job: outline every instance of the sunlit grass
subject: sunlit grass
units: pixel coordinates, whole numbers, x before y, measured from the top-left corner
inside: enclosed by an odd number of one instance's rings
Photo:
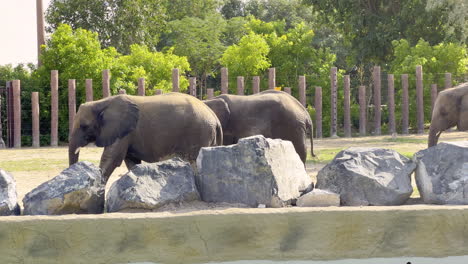
[[[35,159],[27,159],[8,161],[0,161],[0,168],[8,172],[23,171],[33,172],[34,171],[47,171],[57,169],[64,169],[68,167],[68,159],[53,159],[37,158]],[[97,165],[99,164],[99,160],[86,160]]]
[[[386,138],[382,140],[386,142],[404,143],[408,143],[423,144],[427,144],[427,139],[410,138],[406,137],[398,137],[394,138]]]
[[[325,149],[315,150],[316,157],[312,157],[309,153],[307,160],[309,160],[315,163],[326,163],[324,164],[331,162],[336,155],[341,151],[345,149],[346,148],[336,148],[332,149]]]

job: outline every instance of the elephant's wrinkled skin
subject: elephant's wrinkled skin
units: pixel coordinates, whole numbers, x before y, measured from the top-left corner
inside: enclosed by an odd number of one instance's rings
[[[450,88],[440,92],[435,102],[431,120],[431,122],[428,140],[428,147],[431,147],[437,144],[440,134],[447,129],[457,125],[458,130],[463,131],[468,130],[468,83],[464,83],[452,88]]]
[[[152,96],[139,96],[119,95],[93,102],[86,103],[81,105],[75,119],[69,146],[69,165],[76,163],[79,157],[79,148],[93,142],[100,147],[105,147],[100,163],[104,181],[107,181],[112,172],[124,161],[129,169],[142,161],[155,162],[168,155],[176,154],[191,161],[195,160],[201,147],[217,145],[222,145],[222,133],[221,124],[212,110],[195,97],[179,93],[169,93],[164,95]]]
[[[312,138],[313,124],[307,109],[301,105],[299,101],[287,93],[279,91],[269,90],[256,94],[247,96],[231,95],[225,94],[218,96],[213,99],[204,101],[217,115],[222,125],[224,138],[223,143],[226,145],[237,143],[238,139],[259,134],[269,138],[277,138],[291,141],[293,144],[302,161],[305,163],[307,155],[306,146],[307,133],[310,133],[311,147],[312,156],[314,156]]]

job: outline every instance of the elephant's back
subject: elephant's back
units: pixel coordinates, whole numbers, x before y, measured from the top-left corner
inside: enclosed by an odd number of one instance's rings
[[[444,96],[445,95],[462,96],[468,93],[468,81],[467,83],[463,83],[451,88],[445,89],[438,94]]]
[[[224,95],[218,96],[227,102],[230,108],[234,110],[233,112],[238,113],[241,115],[246,115],[254,113],[257,115],[263,115],[268,116],[275,115],[279,117],[292,118],[307,118],[308,114],[306,108],[296,99],[292,96],[286,93],[281,91],[268,90],[260,93],[247,96],[231,95]]]

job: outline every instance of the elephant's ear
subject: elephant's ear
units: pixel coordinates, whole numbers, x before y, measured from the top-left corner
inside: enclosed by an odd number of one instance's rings
[[[120,95],[118,96],[114,96],[97,105],[94,110],[97,120],[98,127],[98,132],[96,136],[96,146],[101,147],[105,147],[114,143],[117,139],[125,137],[127,135],[136,128],[139,117],[139,108],[128,96]]]

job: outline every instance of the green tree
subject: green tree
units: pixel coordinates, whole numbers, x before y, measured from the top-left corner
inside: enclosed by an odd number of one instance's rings
[[[169,25],[171,32],[171,37],[173,44],[174,54],[187,57],[192,69],[190,73],[195,76],[200,80],[200,86],[203,90],[206,86],[206,81],[209,76],[213,76],[218,65],[218,61],[226,47],[222,44],[221,39],[225,26],[225,20],[218,14],[209,16],[204,19],[193,17],[187,17],[183,19],[170,22]]]
[[[113,62],[119,55],[117,51],[113,48],[102,49],[98,38],[98,34],[82,29],[73,30],[69,25],[61,25],[57,29],[51,36],[47,43],[43,48],[41,56],[42,64],[34,74],[34,76],[37,81],[37,87],[43,88],[41,91],[41,118],[45,120],[49,120],[50,116],[48,109],[50,109],[50,80],[51,70],[59,70],[59,100],[60,104],[59,111],[59,132],[60,140],[66,140],[68,137],[68,105],[62,102],[68,102],[68,79],[76,79],[76,96],[78,104],[85,102],[85,79],[93,79],[93,87],[102,87],[102,70],[111,68]],[[101,89],[94,88],[94,98],[99,98],[103,95]],[[48,127],[40,127],[43,129],[42,134],[49,134]],[[112,84],[116,80],[112,79]]]
[[[166,53],[158,52],[151,52],[148,47],[139,45],[131,45],[131,54],[119,57],[112,67],[113,77],[117,79],[115,83],[115,89],[125,89],[128,94],[136,94],[137,78],[145,78],[146,94],[149,95],[153,95],[156,89],[160,89],[166,92],[172,91],[172,68],[178,68],[183,73],[189,71],[190,67],[186,57],[177,56],[173,54],[173,49],[169,49]],[[188,83],[187,79],[182,74],[179,84],[182,92],[187,89]]]
[[[229,74],[232,76],[244,76],[247,81],[250,77],[258,75],[271,65],[267,56],[270,50],[270,49],[265,39],[260,35],[251,32],[240,39],[240,42],[227,48],[220,60],[221,64],[229,69]],[[236,86],[234,82],[230,85],[231,93],[235,93],[235,88]]]
[[[143,44],[154,48],[166,26],[166,10],[169,0],[58,0],[53,0],[46,12],[46,19],[49,25],[48,31],[53,32],[62,24],[68,24],[74,29],[82,28],[98,33],[100,42],[103,47],[115,47],[119,52],[128,53],[132,44]]]
[[[450,43],[443,43],[431,46],[428,42],[422,39],[415,45],[411,45],[406,39],[391,42],[394,48],[394,58],[391,63],[391,72],[398,76],[402,74],[406,74],[413,75],[417,65],[421,65],[423,69],[424,95],[425,115],[425,121],[429,123],[431,116],[430,117],[431,101],[431,84],[437,84],[440,91],[444,85],[444,73],[448,72],[452,73],[455,85],[459,78],[463,79],[468,72],[468,53],[466,45]],[[414,127],[416,124],[416,104],[410,104],[410,125]],[[410,81],[410,98],[415,98],[416,94],[415,87],[415,81]],[[399,82],[398,77],[395,81]]]
[[[220,7],[220,0],[189,0],[191,1],[183,0],[166,0],[167,20],[165,21],[179,20],[183,19],[187,17],[194,17],[198,18],[203,19],[216,13],[218,8]]]
[[[311,22],[316,19],[316,15],[314,12],[313,7],[303,4],[301,0],[251,0],[245,2],[245,15],[251,15],[260,20],[267,22],[280,21],[284,21],[287,29],[294,27],[296,24],[304,22]]]
[[[352,50],[350,63],[362,66],[369,62],[383,66],[392,58],[393,50],[392,41],[404,38],[408,40],[412,45],[416,44],[420,38],[424,38],[432,45],[438,44],[444,40],[447,28],[445,22],[450,12],[448,9],[441,8],[426,8],[427,4],[427,0],[416,0],[388,1],[381,0],[369,1],[359,0],[355,1],[347,0],[328,1],[324,0],[305,0],[304,2],[313,6],[321,15],[322,23],[327,23],[334,26],[337,31],[343,34],[344,38],[351,43]],[[463,1],[458,1],[461,5]]]

